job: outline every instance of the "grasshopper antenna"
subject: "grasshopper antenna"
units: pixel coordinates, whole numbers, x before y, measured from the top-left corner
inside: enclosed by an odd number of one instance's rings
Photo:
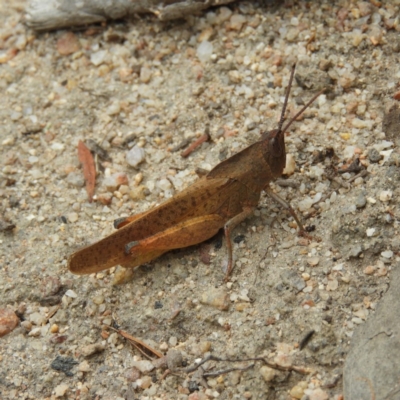
[[[278,127],[277,132],[283,133],[287,131],[291,124],[310,106],[325,90],[324,88],[320,91],[309,100],[297,114],[286,124],[284,128],[282,128],[285,119],[285,115],[287,107],[289,95],[291,90],[292,83],[293,81],[296,64],[294,64],[291,73],[286,93],[283,107]]]
[[[326,89],[323,89],[320,91],[309,100],[303,107],[285,126],[282,130],[282,132],[286,132],[292,123],[309,107],[325,90]],[[279,126],[279,129],[281,129],[281,123]],[[285,98],[285,102],[286,104],[286,100]]]
[[[278,127],[277,131],[280,132],[282,131],[282,128],[284,122],[288,100],[292,84],[294,76],[295,68],[296,68],[296,64],[293,64],[292,69],[290,76],[289,83],[286,91],[284,103],[282,110],[281,116]],[[283,131],[284,133],[286,129],[284,129]]]

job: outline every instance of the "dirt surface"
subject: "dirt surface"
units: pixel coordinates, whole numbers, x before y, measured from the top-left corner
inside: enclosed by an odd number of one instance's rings
[[[21,321],[13,331],[0,339],[0,398],[5,399],[23,398],[114,399],[341,399],[342,369],[354,329],[368,318],[387,289],[392,266],[398,259],[400,240],[398,236],[399,152],[395,145],[397,89],[400,76],[398,7],[395,3],[323,1],[263,5],[242,3],[179,21],[160,23],[151,17],[69,32],[36,34],[23,26],[24,1],[0,2],[0,114],[2,122],[0,156],[0,308],[13,310]],[[168,253],[149,264],[138,268],[129,283],[113,286],[115,269],[81,277],[69,273],[66,260],[72,252],[113,232],[113,220],[149,209],[196,181],[196,167],[208,169],[257,140],[262,132],[276,127],[293,62],[298,62],[296,80],[290,98],[289,112],[293,115],[321,86],[328,89],[288,131],[286,144],[297,166],[281,185],[274,183],[270,187],[290,202],[306,225],[314,228],[312,241],[298,236],[291,216],[264,194],[255,213],[234,230],[236,266],[228,284],[223,282],[226,251],[222,234],[201,245]],[[96,156],[97,174],[95,202],[89,203],[77,150],[79,139],[87,143],[91,138],[108,153]],[[145,362],[146,358],[108,325],[119,327],[165,355],[171,373],[163,376],[165,369]],[[211,360],[191,372],[187,371],[209,355],[229,360],[260,357],[287,370],[270,369],[263,361],[226,362]],[[183,159],[177,146],[194,141],[209,129],[211,140]],[[139,165],[129,166],[126,156],[133,147]],[[389,122],[382,124],[386,112],[392,108]],[[381,126],[391,126],[388,139]]]

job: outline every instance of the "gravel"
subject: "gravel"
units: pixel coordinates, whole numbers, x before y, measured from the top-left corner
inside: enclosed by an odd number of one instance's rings
[[[24,1],[0,4],[0,73],[2,130],[0,134],[0,332],[6,332],[1,339],[0,356],[3,373],[0,388],[1,398],[177,398],[186,400],[220,398],[285,399],[306,396],[310,399],[340,399],[344,391],[340,372],[354,332],[370,316],[389,284],[393,264],[398,261],[399,169],[393,106],[400,71],[398,65],[398,5],[387,2],[334,3],[323,0],[290,6],[239,3],[211,10],[186,21],[160,22],[151,17],[93,27],[81,31],[35,34],[23,25]],[[287,173],[298,185],[271,185],[272,189],[289,202],[311,231],[311,238],[297,237],[296,225],[288,212],[264,195],[254,215],[235,228],[234,237],[242,234],[245,240],[233,244],[236,262],[230,282],[224,283],[225,247],[218,248],[219,236],[204,245],[173,251],[135,270],[128,283],[112,286],[118,268],[79,278],[66,269],[68,254],[113,232],[113,219],[146,211],[196,181],[196,168],[208,169],[257,140],[262,131],[276,128],[291,67],[297,61],[296,78],[289,101],[288,118],[320,88],[328,89],[287,132],[286,150],[290,155]],[[114,323],[164,354],[178,372],[164,376],[164,367],[150,368],[145,356],[107,327]],[[95,201],[89,204],[77,151],[78,141],[93,141],[97,174]],[[227,362],[209,361],[189,374],[184,368],[197,365],[211,353],[228,360],[263,357],[282,366],[311,368],[313,374],[304,375],[273,369],[259,361]],[[185,159],[172,150],[184,143],[190,144],[208,130],[211,138]],[[298,339],[311,330],[316,331],[309,344],[300,352]],[[68,374],[51,366],[58,356],[67,360]],[[350,171],[338,176],[358,157],[363,175]]]

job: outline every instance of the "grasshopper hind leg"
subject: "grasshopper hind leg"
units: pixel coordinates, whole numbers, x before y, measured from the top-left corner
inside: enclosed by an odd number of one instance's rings
[[[196,217],[183,222],[179,223],[172,227],[142,240],[129,242],[125,246],[125,253],[139,260],[148,258],[149,253],[161,253],[174,249],[186,247],[200,243],[214,236],[223,225],[223,218],[218,215],[213,214],[200,217]]]

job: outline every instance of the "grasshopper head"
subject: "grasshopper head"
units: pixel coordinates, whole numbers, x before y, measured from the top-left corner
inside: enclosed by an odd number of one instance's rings
[[[318,96],[324,92],[324,89],[312,97],[312,98],[294,117],[289,120],[285,126],[283,126],[284,122],[288,99],[293,80],[295,68],[295,64],[292,69],[288,86],[286,93],[278,128],[267,132],[263,133],[261,141],[262,141],[263,155],[270,168],[273,179],[281,176],[286,164],[286,154],[284,137],[285,133],[293,122],[311,105]]]
[[[286,163],[286,156],[284,136],[284,131],[277,129],[275,129],[264,133],[262,137],[263,147],[263,155],[265,160],[268,164],[270,168],[273,178],[277,178],[281,176]]]

